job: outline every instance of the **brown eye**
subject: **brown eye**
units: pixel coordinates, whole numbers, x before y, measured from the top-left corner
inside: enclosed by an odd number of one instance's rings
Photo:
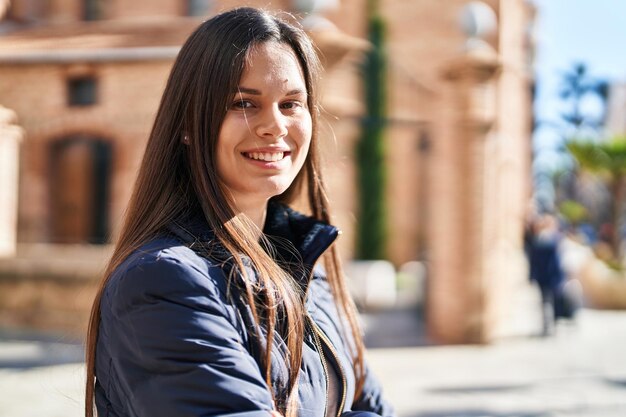
[[[293,110],[297,108],[302,107],[302,103],[301,103],[298,101],[288,101],[281,104],[281,108],[287,110]]]
[[[232,105],[231,107],[235,109],[246,109],[251,108],[254,106],[253,105],[250,101],[246,100],[235,100]]]

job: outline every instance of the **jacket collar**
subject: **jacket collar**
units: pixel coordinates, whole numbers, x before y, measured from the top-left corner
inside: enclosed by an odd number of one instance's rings
[[[300,213],[283,204],[275,202],[269,202],[264,232],[278,251],[283,261],[301,263],[308,267],[312,268],[320,257],[337,238],[340,233],[336,227]]]
[[[278,263],[285,268],[289,269],[297,280],[305,279],[304,275],[309,276],[315,264],[319,258],[337,238],[340,232],[336,227],[300,213],[281,203],[270,201],[268,205],[266,220],[263,232],[273,247],[268,249]],[[169,225],[168,229],[192,249],[210,249],[211,256],[217,259],[224,260],[230,257],[226,250],[219,243],[200,211],[195,211],[180,220]]]

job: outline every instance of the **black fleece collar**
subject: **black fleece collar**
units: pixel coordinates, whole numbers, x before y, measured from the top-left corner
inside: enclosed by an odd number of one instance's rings
[[[339,234],[339,230],[335,227],[298,212],[283,204],[269,201],[264,233],[277,248],[286,261],[295,262],[293,255],[294,248],[305,266],[312,267],[328,247],[335,241]],[[288,241],[292,248],[284,246]],[[288,254],[290,248],[292,256]]]

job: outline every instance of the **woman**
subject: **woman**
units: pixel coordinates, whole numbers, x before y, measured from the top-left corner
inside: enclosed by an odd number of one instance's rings
[[[393,415],[364,361],[356,311],[345,286],[334,242],[339,230],[328,224],[329,215],[318,159],[316,128],[318,114],[315,86],[319,65],[310,41],[302,31],[258,9],[239,8],[219,15],[202,24],[184,44],[172,69],[146,149],[120,237],[93,308],[88,337],[86,415],[92,417],[94,399],[99,416],[339,416]],[[287,206],[297,199],[308,203],[312,217],[301,215]],[[323,257],[325,273],[313,266]]]

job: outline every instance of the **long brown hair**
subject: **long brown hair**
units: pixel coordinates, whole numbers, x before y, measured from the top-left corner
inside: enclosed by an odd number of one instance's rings
[[[123,228],[93,304],[86,341],[86,367],[87,371],[85,416],[94,416],[95,359],[103,289],[112,273],[134,250],[163,233],[167,225],[179,218],[192,207],[199,207],[218,240],[230,253],[248,256],[257,275],[257,284],[245,278],[240,281],[258,327],[263,325],[268,336],[261,365],[272,394],[270,377],[272,338],[277,325],[277,310],[283,314],[287,328],[285,334],[289,355],[285,360],[289,370],[288,398],[276,402],[284,405],[278,410],[290,417],[297,414],[297,383],[302,357],[305,309],[302,296],[293,284],[293,280],[266,252],[253,233],[251,221],[243,215],[234,213],[232,202],[222,186],[217,174],[215,153],[218,135],[229,103],[243,73],[250,49],[259,43],[273,41],[284,43],[292,48],[303,71],[313,125],[311,144],[304,166],[287,191],[274,199],[290,204],[297,199],[307,201],[312,217],[328,223],[330,219],[327,196],[320,168],[317,132],[318,108],[316,98],[316,84],[320,66],[313,46],[302,30],[266,12],[251,8],[239,8],[218,15],[200,25],[184,44],[172,68],[146,148],[127,211]],[[355,396],[359,396],[363,383],[363,345],[355,308],[347,290],[336,248],[332,246],[323,257],[327,278],[337,305],[348,321],[350,329],[345,336],[354,340],[353,363],[358,383]],[[236,272],[246,275],[240,256],[233,256]],[[183,136],[189,138],[183,144]]]

